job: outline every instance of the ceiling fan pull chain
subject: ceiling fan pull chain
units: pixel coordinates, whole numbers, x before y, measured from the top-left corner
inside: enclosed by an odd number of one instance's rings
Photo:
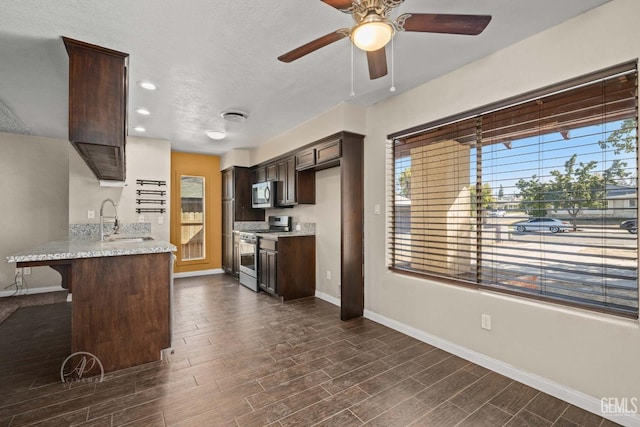
[[[353,97],[355,96],[354,85],[354,47],[353,43],[350,43],[351,49],[351,89],[350,96]]]
[[[391,42],[391,83],[390,92],[395,92],[396,88],[395,89],[394,78],[394,40],[392,37]]]

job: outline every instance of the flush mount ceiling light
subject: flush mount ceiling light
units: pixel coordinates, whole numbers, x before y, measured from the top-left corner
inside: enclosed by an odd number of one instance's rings
[[[138,81],[137,84],[144,89],[151,91],[153,91],[157,89],[157,85],[149,81]]]
[[[144,127],[140,126],[136,126],[135,128],[134,126],[134,130],[137,132],[146,132],[146,129]]]
[[[245,112],[237,110],[226,110],[228,111],[224,111],[220,114],[223,119],[234,122],[245,122],[248,118],[248,114]]]
[[[218,130],[209,130],[205,132],[206,136],[214,140],[220,140],[224,139],[227,135],[226,136],[226,132]]]
[[[371,52],[379,50],[388,44],[395,32],[392,24],[387,20],[374,13],[365,17],[363,21],[354,28],[351,33],[351,38],[356,47],[364,51]]]
[[[144,108],[139,108],[135,111],[139,114],[142,115],[147,116],[151,114],[150,111]]]

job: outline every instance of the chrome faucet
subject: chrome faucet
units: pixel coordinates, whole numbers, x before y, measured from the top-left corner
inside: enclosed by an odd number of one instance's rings
[[[114,226],[112,234],[117,234],[119,230],[118,216],[116,207],[117,205],[112,199],[106,198],[102,203],[100,209],[100,231],[101,241],[104,241],[107,236],[109,235],[105,235],[104,228],[104,222],[105,218],[114,220],[113,221]],[[110,202],[113,207],[115,215],[110,217],[105,217],[103,212],[104,210],[104,206],[106,202]]]

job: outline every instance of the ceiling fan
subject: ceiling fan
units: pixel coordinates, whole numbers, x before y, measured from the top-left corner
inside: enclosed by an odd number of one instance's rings
[[[351,28],[342,28],[312,41],[278,57],[280,61],[289,63],[321,48],[346,37],[350,37],[355,46],[365,51],[367,56],[370,78],[377,79],[387,74],[387,65],[385,47],[397,32],[403,31],[437,33],[468,35],[478,35],[484,30],[491,20],[491,15],[432,14],[426,13],[406,13],[399,16],[393,21],[388,18],[392,10],[402,4],[405,0],[321,0],[325,3],[345,13],[352,15],[356,24]]]

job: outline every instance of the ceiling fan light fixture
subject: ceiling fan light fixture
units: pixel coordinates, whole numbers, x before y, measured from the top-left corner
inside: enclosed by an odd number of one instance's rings
[[[375,14],[372,14],[368,16],[352,30],[351,37],[354,44],[360,49],[366,51],[376,51],[386,46],[394,35],[394,30],[393,25],[386,20]]]

